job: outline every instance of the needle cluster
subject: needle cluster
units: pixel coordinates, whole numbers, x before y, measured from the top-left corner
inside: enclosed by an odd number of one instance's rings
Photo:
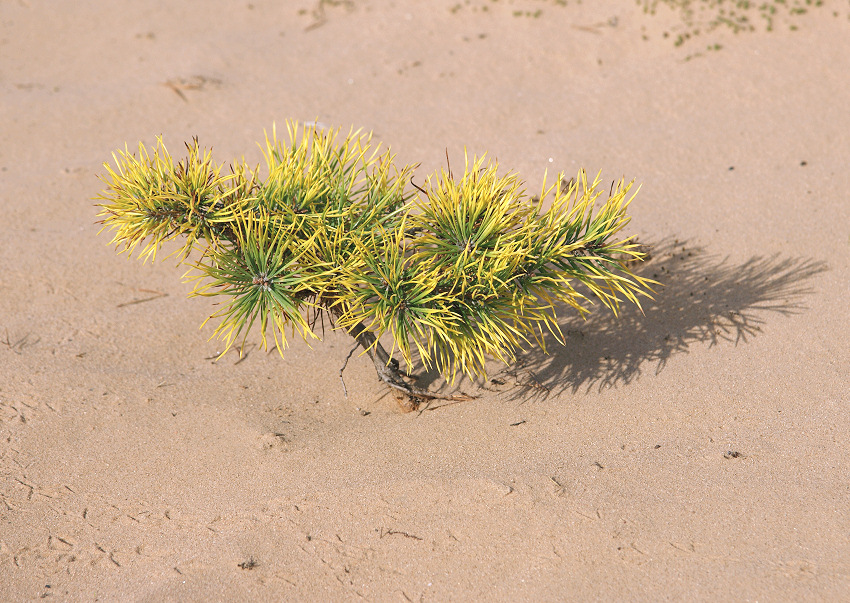
[[[482,374],[487,357],[512,362],[517,352],[533,342],[542,346],[544,330],[560,338],[556,311],[566,304],[584,315],[595,298],[616,313],[622,300],[636,303],[651,292],[651,282],[632,273],[628,263],[644,256],[632,238],[618,236],[629,219],[625,210],[634,196],[632,182],[616,181],[605,199],[599,176],[591,181],[583,170],[569,181],[560,173],[552,186],[544,183],[539,196],[529,197],[516,173],[500,174],[497,163],[482,157],[467,158],[460,178],[447,168],[429,176],[421,188],[412,184],[413,166],[397,167],[390,151],[373,144],[370,135],[352,131],[346,136],[314,126],[287,122],[288,140],[280,141],[274,130],[263,146],[266,173],[239,162],[225,171],[195,139],[186,145],[187,155],[176,163],[160,139],[151,151],[140,145],[137,156],[126,149],[114,154],[115,168],[107,164],[99,215],[120,250],[153,259],[166,241],[179,240],[176,255],[197,283],[194,295],[222,296],[225,302],[211,318],[220,319],[214,333],[224,339],[228,348],[258,323],[264,345],[269,331],[279,351],[287,345],[286,329],[312,339],[317,317],[326,313],[334,326],[349,331],[375,360],[379,375],[392,386],[405,389],[381,371],[379,364],[394,368],[396,350],[410,368],[415,350],[425,367],[435,367],[451,381],[459,371],[468,375]],[[389,333],[394,344],[388,355],[380,346],[379,337]]]

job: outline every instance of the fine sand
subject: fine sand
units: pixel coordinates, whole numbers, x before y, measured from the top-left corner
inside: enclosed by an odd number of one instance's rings
[[[725,4],[690,16],[660,1],[653,16],[633,0],[225,1],[140,2],[1,0],[0,22],[0,601],[266,601],[849,600],[850,587],[850,5],[834,0],[800,15],[780,9],[769,32],[758,9],[745,10],[755,32],[710,27]],[[404,162],[420,163],[419,179],[465,153],[489,153],[538,190],[545,172],[601,171],[605,182],[624,176],[641,184],[628,229],[652,248],[652,259],[638,271],[665,284],[641,312],[627,307],[617,319],[599,306],[587,321],[564,312],[565,346],[551,342],[550,356],[532,349],[512,368],[492,363],[488,381],[454,383],[477,399],[404,413],[379,382],[368,358],[354,356],[345,373],[346,399],[338,372],[353,343],[347,334],[329,331],[311,347],[294,340],[283,359],[250,335],[242,359],[235,350],[215,361],[222,344],[197,328],[214,309],[214,299],[192,298],[172,260],[145,264],[116,255],[96,223],[98,176],[114,150],[162,137],[175,156],[194,135],[223,162],[240,157],[257,163],[263,132],[289,118],[370,130]],[[453,390],[434,374],[419,384]]]

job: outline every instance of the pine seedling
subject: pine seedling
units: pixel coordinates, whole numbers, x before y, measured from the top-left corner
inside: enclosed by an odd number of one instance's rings
[[[414,166],[396,167],[392,153],[373,144],[369,133],[325,131],[315,126],[287,122],[288,139],[279,140],[274,130],[263,146],[265,174],[240,162],[225,171],[195,139],[186,145],[187,155],[176,163],[160,139],[150,151],[140,144],[138,156],[125,149],[114,154],[115,167],[106,164],[105,189],[98,198],[102,225],[115,233],[112,242],[122,251],[152,260],[167,242],[180,242],[173,254],[197,283],[192,295],[221,297],[226,303],[209,318],[220,320],[212,335],[225,340],[225,352],[257,324],[265,346],[268,331],[281,354],[287,343],[286,330],[305,339],[316,338],[316,321],[328,316],[331,326],[348,332],[371,358],[381,380],[413,401],[449,397],[415,387],[406,380],[395,355],[403,360],[408,375],[417,356],[426,369],[435,368],[452,383],[459,373],[482,377],[488,357],[511,363],[529,345],[545,346],[546,331],[562,341],[557,312],[566,305],[584,316],[595,299],[616,313],[623,301],[640,305],[640,297],[650,295],[653,282],[634,274],[628,266],[645,255],[632,238],[619,236],[629,220],[626,210],[634,195],[632,182],[614,182],[605,200],[599,176],[591,181],[583,170],[568,182],[562,173],[536,197],[528,197],[517,173],[501,174],[497,163],[484,157],[465,158],[464,172],[458,179],[448,167],[430,176],[421,188],[413,183]],[[385,334],[393,343],[388,352],[379,341]]]

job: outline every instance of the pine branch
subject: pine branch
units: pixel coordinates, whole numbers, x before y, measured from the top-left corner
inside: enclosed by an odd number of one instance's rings
[[[278,140],[275,129],[263,148],[267,176],[238,162],[227,174],[194,139],[184,159],[174,162],[160,138],[150,152],[140,144],[138,158],[127,150],[115,153],[116,169],[106,165],[106,189],[99,199],[103,227],[115,231],[112,244],[143,259],[154,258],[164,244],[179,238],[178,259],[198,281],[194,295],[227,297],[229,303],[210,317],[222,320],[212,335],[224,338],[228,348],[258,323],[264,347],[268,329],[278,350],[286,347],[285,327],[312,339],[316,317],[324,312],[356,339],[370,357],[382,381],[414,399],[446,398],[406,383],[393,356],[397,350],[410,370],[414,350],[425,367],[434,367],[451,382],[458,374],[483,375],[487,357],[509,363],[531,342],[543,346],[544,329],[560,337],[557,311],[563,304],[587,315],[594,298],[616,313],[624,300],[639,305],[641,296],[650,296],[654,282],[635,275],[629,265],[645,256],[639,245],[618,235],[629,222],[626,210],[633,197],[632,184],[619,180],[603,202],[599,175],[591,183],[583,170],[567,183],[560,173],[555,187],[544,184],[539,198],[528,197],[517,174],[500,175],[498,165],[482,157],[466,158],[464,173],[457,179],[449,169],[430,176],[423,187],[412,185],[413,166],[395,167],[393,154],[371,143],[371,137],[352,130],[347,136],[287,122],[288,142]],[[394,341],[388,353],[378,340],[386,332]]]

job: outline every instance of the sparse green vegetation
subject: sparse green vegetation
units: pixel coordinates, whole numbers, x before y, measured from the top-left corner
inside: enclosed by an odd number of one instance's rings
[[[449,11],[454,14],[464,10],[468,10],[473,13],[482,12],[488,12],[490,5],[502,5],[506,7],[510,10],[510,14],[515,17],[538,18],[544,16],[544,8],[553,6],[556,7],[565,7],[570,5],[570,0],[464,0],[461,2],[457,2],[449,7]],[[582,4],[582,0],[572,0],[572,5],[578,5]]]
[[[646,13],[655,14],[660,5],[679,14],[683,29],[674,36],[674,46],[681,46],[692,38],[718,30],[725,29],[734,33],[760,31],[772,31],[781,26],[793,31],[799,29],[799,25],[794,22],[794,18],[807,14],[811,9],[824,6],[824,0],[767,0],[760,2],[748,0],[636,0]],[[838,16],[838,11],[833,10],[833,15]]]

